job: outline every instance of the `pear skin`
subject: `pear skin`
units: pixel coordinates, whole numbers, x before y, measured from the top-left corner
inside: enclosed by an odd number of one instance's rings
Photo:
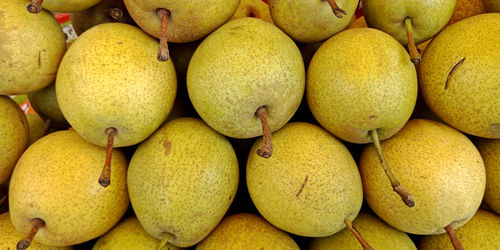
[[[270,23],[273,23],[268,5],[264,2],[261,0],[240,0],[240,4],[239,4],[238,8],[231,19],[234,19],[246,17],[253,17],[258,18]]]
[[[31,114],[26,114],[27,121],[29,126],[29,141],[28,145],[32,145],[35,141],[39,139],[45,135],[44,127],[45,125],[45,121],[36,113],[29,113]]]
[[[450,25],[459,21],[466,18],[484,13],[485,13],[485,8],[483,4],[482,0],[456,0],[456,5],[452,15],[447,25]]]
[[[91,7],[100,2],[102,0],[44,0],[42,4],[43,8],[53,12],[75,12],[82,11]]]
[[[38,91],[32,92],[27,94],[31,107],[37,112],[56,123],[67,126],[68,123],[65,118],[58,104],[56,96],[55,87],[55,82]]]
[[[500,214],[500,139],[490,140],[492,139],[478,139],[475,143],[484,160],[486,171],[486,188],[484,198],[484,202],[494,211],[498,214]]]
[[[483,3],[485,7],[488,12],[500,12],[500,2],[497,0],[483,0]]]

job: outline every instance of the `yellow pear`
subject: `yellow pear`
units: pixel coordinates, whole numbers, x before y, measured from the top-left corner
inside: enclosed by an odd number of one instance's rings
[[[24,235],[35,233],[34,240],[46,245],[57,246],[65,246],[77,244],[96,238],[108,231],[118,222],[125,212],[129,204],[126,183],[126,175],[127,161],[125,155],[120,150],[114,150],[111,165],[114,184],[106,188],[99,185],[95,178],[101,171],[106,149],[92,144],[83,139],[73,130],[54,132],[42,138],[30,146],[20,158],[15,168],[11,178],[9,190],[9,210],[12,222],[18,231]],[[21,242],[28,243],[32,239],[28,237]],[[35,226],[39,226],[38,232]]]
[[[55,12],[76,12],[84,10],[90,8],[102,0],[32,0],[30,4],[27,7],[28,11],[33,13],[37,13],[41,11],[41,7],[50,11]]]
[[[26,11],[27,0],[2,0],[0,3],[0,58],[0,95],[13,95],[22,94],[38,90],[48,85],[55,80],[58,67],[61,59],[66,49],[66,38],[58,22],[50,13],[43,11],[36,16]]]
[[[485,164],[486,172],[486,188],[484,196],[484,202],[493,210],[500,215],[500,139],[490,140],[492,139],[480,139],[476,141],[476,145],[478,149],[481,154]]]
[[[447,25],[450,25],[459,21],[466,18],[484,13],[485,12],[485,8],[483,4],[482,0],[456,0],[456,5],[452,15]]]
[[[200,120],[192,118],[179,118],[165,124],[138,147],[131,160],[128,172],[128,187],[132,205],[138,219],[146,231],[154,237],[181,247],[193,246],[207,236],[223,217],[233,200],[237,189],[239,177],[238,163],[234,150],[227,139],[213,130]]]
[[[37,114],[39,113],[28,113],[30,114],[26,114],[27,121],[29,126],[29,141],[28,145],[32,145],[35,141],[39,139],[45,135],[44,127],[45,125],[45,121]]]
[[[237,9],[232,18],[233,19],[241,18],[246,17],[255,17],[263,20],[270,23],[273,23],[268,5],[264,2],[261,0],[240,0],[240,3]]]
[[[329,236],[345,228],[344,222],[346,218],[351,221],[355,219],[362,205],[363,195],[360,176],[355,162],[347,148],[337,139],[320,127],[312,124],[298,122],[288,124],[273,135],[274,152],[272,157],[268,159],[258,157],[255,153],[261,143],[261,139],[256,141],[249,154],[246,171],[247,186],[251,199],[262,216],[273,225],[285,231],[302,236],[313,237]]]
[[[161,241],[157,239],[148,234],[143,228],[136,217],[132,216],[124,220],[118,224],[111,230],[101,237],[99,239],[95,244],[92,250],[121,250],[125,249],[138,250],[150,250],[154,249]],[[171,250],[176,250],[181,249],[171,244],[167,244],[165,247]]]
[[[419,70],[419,86],[427,106],[443,121],[464,133],[487,138],[500,138],[500,53],[496,53],[500,50],[500,13],[488,13],[474,16],[463,20],[447,27],[435,37],[425,50]]]
[[[407,234],[392,227],[376,216],[366,212],[360,212],[356,218],[352,223],[354,227],[358,230],[365,240],[375,249],[382,249],[415,250],[417,249],[413,242]],[[363,249],[356,238],[353,235],[351,231],[346,228],[339,232],[331,236],[318,238],[314,238],[311,242],[309,250],[335,250],[333,249],[344,250]]]
[[[12,249],[16,249],[17,242],[24,236],[18,232],[14,226],[13,226],[8,212],[7,212],[0,215],[0,249],[7,250]],[[74,247],[61,247],[47,246],[37,242],[32,242],[29,248],[31,250],[70,250]]]
[[[241,249],[269,249],[292,250],[300,250],[298,246],[290,236],[284,232],[274,227],[258,215],[244,213],[232,215],[223,219],[215,229],[202,241],[196,247],[197,250],[209,250],[232,249],[236,250]]]
[[[500,249],[500,216],[486,210],[479,209],[475,215],[464,225],[455,231],[458,238],[465,249],[469,250]],[[444,250],[448,249],[451,250],[455,249],[450,243],[449,237],[445,234],[438,235],[422,236],[418,245],[420,250],[433,250],[437,249]]]
[[[449,224],[454,229],[458,228],[467,222],[474,214],[480,206],[484,193],[486,180],[484,163],[478,150],[467,137],[455,129],[439,122],[421,119],[416,119],[409,121],[397,134],[381,143],[383,148],[386,161],[391,165],[393,172],[411,192],[415,201],[415,206],[410,208],[400,202],[397,195],[387,191],[392,188],[384,179],[385,173],[379,166],[379,159],[373,145],[365,147],[359,161],[361,176],[363,181],[364,197],[368,204],[379,217],[392,226],[400,230],[414,234],[441,234]]]
[[[8,179],[17,161],[28,145],[29,139],[29,125],[26,116],[17,103],[8,96],[0,96],[0,172],[0,183],[2,183]]]

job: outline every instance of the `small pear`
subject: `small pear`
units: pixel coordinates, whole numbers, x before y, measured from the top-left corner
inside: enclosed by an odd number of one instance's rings
[[[128,187],[132,205],[138,219],[146,231],[154,237],[162,240],[160,244],[168,242],[181,247],[193,246],[207,236],[220,221],[233,201],[238,185],[239,172],[237,159],[234,150],[227,139],[213,130],[200,120],[192,118],[179,118],[165,124],[138,147],[133,156],[128,171]]]
[[[29,141],[28,145],[30,145],[42,137],[46,134],[46,132],[44,128],[46,123],[45,122],[37,113],[28,113],[30,114],[26,114],[27,121],[29,126]]]
[[[102,0],[32,0],[26,7],[30,13],[38,13],[41,11],[42,7],[52,12],[76,12],[84,10],[90,8]]]
[[[490,140],[492,139],[478,139],[475,143],[478,149],[481,154],[485,164],[486,172],[486,188],[484,196],[484,202],[494,211],[498,214],[500,214],[500,139]]]
[[[27,94],[31,107],[37,112],[53,122],[59,124],[58,127],[60,127],[68,124],[59,106],[56,95],[55,88],[55,82],[38,91],[32,92]]]
[[[261,217],[257,215],[245,213],[231,215],[223,219],[215,229],[202,241],[197,245],[196,249],[199,250],[240,249],[269,249],[292,250],[300,250],[298,246],[290,236],[284,232],[274,227]]]

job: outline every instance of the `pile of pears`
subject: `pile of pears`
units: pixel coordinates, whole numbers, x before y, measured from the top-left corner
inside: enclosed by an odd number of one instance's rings
[[[500,249],[500,12],[499,0],[399,0],[230,0],[194,1],[87,0],[1,0],[0,5],[0,249],[418,249]],[[71,13],[72,27],[79,37],[70,42],[54,16],[59,12]],[[17,100],[28,99],[29,110],[22,110]]]

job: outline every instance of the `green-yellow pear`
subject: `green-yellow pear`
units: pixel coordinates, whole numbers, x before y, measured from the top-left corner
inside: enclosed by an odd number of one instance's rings
[[[313,237],[329,236],[345,228],[344,222],[347,218],[350,222],[355,219],[361,207],[363,199],[363,193],[359,171],[353,158],[348,150],[341,142],[319,126],[307,123],[298,122],[288,124],[273,135],[274,152],[272,158],[266,159],[257,156],[255,152],[261,145],[261,139],[256,141],[249,154],[246,171],[246,178],[249,193],[254,204],[262,216],[273,225],[285,231],[302,236]]]
[[[154,55],[157,46],[155,40],[139,29],[131,25],[120,23],[104,23],[96,26],[88,30],[78,38],[68,50],[61,63],[56,80],[56,96],[61,110],[64,116],[77,133],[90,142],[100,146],[108,146],[108,153],[113,146],[120,147],[133,145],[142,141],[152,134],[165,120],[170,112],[174,102],[177,86],[175,70],[171,61],[163,63],[157,61]],[[98,181],[104,186],[110,185],[107,162]]]
[[[500,214],[500,139],[478,139],[475,144],[482,156],[483,160],[485,164],[486,174],[486,188],[484,196],[484,202],[493,210],[498,214]]]
[[[0,95],[13,95],[22,94],[38,90],[46,86],[55,80],[58,67],[61,59],[66,49],[66,38],[58,22],[50,13],[43,11],[37,15],[26,12],[26,0],[2,0],[0,3],[0,58]]]
[[[0,172],[0,183],[2,183],[9,178],[16,163],[28,145],[29,139],[29,127],[27,119],[24,113],[16,102],[7,96],[0,96]]]
[[[106,188],[99,185],[95,178],[101,171],[106,149],[92,144],[83,139],[73,130],[54,132],[42,138],[33,144],[23,153],[14,170],[11,178],[9,190],[9,204],[11,220],[18,231],[27,237],[19,241],[20,245],[26,246],[33,239],[43,244],[54,246],[65,246],[77,244],[93,239],[105,233],[117,223],[125,212],[129,204],[126,182],[127,161],[125,156],[120,150],[114,150],[111,165],[114,184]]]
[[[26,7],[30,13],[39,13],[43,6],[43,8],[53,12],[76,12],[84,10],[90,8],[102,0],[32,0]]]
[[[322,41],[343,30],[349,25],[352,18],[358,5],[358,0],[269,0],[269,7],[274,23],[290,36],[294,40],[304,43],[313,43]]]
[[[500,13],[489,13],[474,16],[463,20],[447,27],[435,37],[425,50],[419,70],[419,86],[427,106],[442,120],[462,132],[476,136],[488,138],[500,138],[500,53],[495,53],[500,51]]]
[[[455,233],[465,249],[469,250],[500,249],[500,216],[486,210],[479,209],[475,215],[464,225],[455,231]],[[445,234],[438,235],[425,236],[421,238],[418,245],[420,250],[433,250],[437,249],[444,250],[448,249],[453,250],[453,248],[447,235]]]
[[[143,228],[136,217],[132,216],[124,220],[118,224],[111,230],[101,237],[99,239],[95,244],[92,250],[121,250],[125,249],[138,250],[150,250],[154,249],[161,241],[157,239],[148,234]],[[166,244],[165,248],[172,250],[176,250],[181,249],[171,244]]]
[[[232,19],[242,18],[245,17],[255,17],[263,20],[270,23],[273,23],[268,5],[263,1],[261,0],[240,0],[240,3],[236,11],[232,17]]]
[[[30,114],[26,114],[27,121],[29,126],[29,141],[28,145],[30,145],[42,137],[46,134],[46,132],[44,128],[45,126],[45,122],[38,113],[28,113]]]
[[[13,226],[8,212],[0,214],[0,249],[7,250],[12,249],[16,249],[16,245],[23,235],[17,231],[15,227]],[[70,250],[74,248],[70,246],[68,247],[61,247],[47,246],[40,243],[33,241],[29,248],[31,250]]]
[[[31,107],[37,112],[48,119],[49,119],[55,123],[59,123],[60,126],[64,125],[68,123],[63,115],[58,103],[56,95],[55,86],[55,82],[38,91],[32,92],[27,94]]]
[[[464,224],[475,214],[481,203],[484,193],[486,180],[484,163],[479,152],[469,139],[457,130],[442,123],[430,120],[416,119],[409,121],[397,134],[381,143],[384,150],[385,159],[391,166],[394,173],[411,192],[415,200],[415,207],[408,208],[398,200],[398,196],[388,191],[392,187],[382,178],[386,175],[379,165],[379,159],[373,145],[365,146],[359,161],[361,175],[363,182],[364,197],[368,204],[379,217],[392,226],[400,230],[414,234],[440,234],[458,228]]]
[[[236,250],[241,249],[269,249],[292,250],[298,250],[300,249],[293,239],[289,235],[273,226],[261,217],[257,215],[245,213],[231,215],[231,216],[224,218],[215,229],[202,241],[196,247],[197,250],[211,250],[232,249]]]
[[[392,227],[376,216],[366,212],[360,212],[356,218],[352,223],[353,225],[370,245],[375,249],[380,249],[417,250],[416,246],[407,234]],[[331,236],[312,239],[309,250],[332,250],[336,249],[341,250],[363,249],[355,237],[353,236],[351,231],[346,228],[339,232]]]
[[[485,9],[489,12],[500,12],[500,1],[496,0],[483,0],[483,5],[484,3]]]
[[[300,51],[292,40],[276,26],[256,18],[249,17],[232,20],[214,32],[203,41],[194,53],[189,66],[187,76],[187,86],[190,99],[197,112],[206,123],[220,133],[230,137],[239,138],[250,138],[264,134],[265,139],[261,155],[269,157],[272,152],[270,136],[272,131],[276,131],[287,123],[298,108],[304,92],[305,84],[305,70]]]
[[[181,247],[193,246],[207,236],[220,221],[233,201],[238,186],[239,172],[237,159],[234,150],[227,139],[213,130],[201,120],[190,118],[179,118],[165,124],[139,146],[132,157],[128,171],[128,187],[132,205],[138,219],[146,231],[154,237]]]

